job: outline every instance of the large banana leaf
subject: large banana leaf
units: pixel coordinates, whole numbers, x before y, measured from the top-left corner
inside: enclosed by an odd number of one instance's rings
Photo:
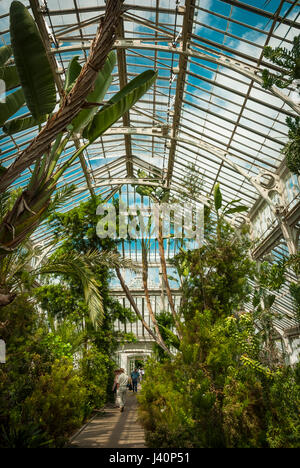
[[[35,22],[25,5],[18,1],[13,1],[10,8],[10,23],[11,43],[15,61],[28,108],[34,118],[39,119],[45,115],[51,114],[56,105],[56,91],[54,79],[48,58],[39,32]]]
[[[99,73],[94,87],[94,91],[87,96],[87,102],[92,103],[101,103],[112,81],[112,77],[111,74],[116,63],[116,56],[115,52],[111,51],[108,55],[105,63],[103,67]],[[95,107],[88,108],[81,111],[76,118],[72,121],[73,133],[81,133],[84,129],[92,120],[96,113],[98,112],[99,108],[98,106],[93,106]]]
[[[77,56],[73,57],[69,64],[66,74],[66,77],[64,87],[67,95],[71,90],[82,69],[82,68],[78,61],[79,57],[80,56]]]
[[[4,103],[0,103],[0,126],[1,126],[12,116],[22,107],[25,101],[24,93],[23,93],[22,89],[17,90],[17,91],[6,96],[6,102]]]
[[[215,210],[217,211],[221,208],[222,204],[222,196],[219,183],[217,183],[214,188],[214,198]]]
[[[36,119],[30,116],[31,117],[23,118],[18,118],[5,123],[3,127],[3,132],[8,135],[12,135],[19,132],[27,130],[31,128],[39,125],[45,122],[46,120],[46,116],[41,118],[42,119]]]
[[[0,79],[4,80],[6,85],[6,90],[10,90],[20,85],[20,79],[17,70],[18,69],[14,66],[8,66],[4,67],[0,67]]]
[[[84,131],[83,136],[88,139],[91,144],[110,127],[144,95],[153,84],[157,77],[157,73],[151,70],[147,70],[136,77],[121,90],[98,112],[89,126]]]
[[[12,50],[10,46],[8,45],[6,45],[0,48],[0,66],[6,65],[5,64],[11,56],[12,54]]]

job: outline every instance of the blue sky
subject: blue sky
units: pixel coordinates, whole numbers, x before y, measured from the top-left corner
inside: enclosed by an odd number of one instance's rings
[[[227,69],[221,70],[225,75],[216,76],[217,65],[194,58],[194,63],[190,65],[190,70],[195,76],[189,76],[189,84],[187,90],[185,109],[194,112],[195,117],[191,118],[191,114],[185,114],[182,119],[189,127],[191,134],[201,129],[204,134],[204,141],[216,141],[216,144],[226,144],[229,140],[239,109],[243,102],[243,98],[234,94],[237,75]],[[241,41],[240,37],[263,46],[266,35],[252,30],[247,25],[268,31],[271,23],[267,18],[230,5],[219,0],[201,0],[198,4],[202,7],[216,12],[220,15],[227,16],[231,13],[231,18],[237,21],[245,23],[244,26],[198,11],[197,20],[206,26],[196,25],[194,32],[203,39],[198,41],[198,47],[207,46],[205,40],[211,40],[241,53],[252,54],[257,58],[261,52],[261,47],[254,48],[249,44]],[[159,61],[166,66],[160,70],[156,84],[160,92],[159,99],[165,102],[169,99],[168,89],[161,89],[168,86],[170,75],[170,53],[158,51],[157,56]],[[154,51],[136,50],[140,54],[144,54],[144,58],[139,55],[132,55],[128,69],[129,76],[153,67]],[[270,148],[262,143],[262,138],[257,136],[252,148],[248,150],[250,156],[254,158],[262,152],[266,165],[280,151],[280,147],[275,142]],[[234,145],[237,151],[234,155],[237,162],[245,168],[254,172],[258,169],[252,165],[251,160],[244,162],[238,159],[239,153],[249,141],[250,132],[241,126],[235,137]],[[102,166],[106,163],[115,159],[124,151],[124,145],[119,145],[114,154],[110,152],[106,161],[99,153],[99,159],[93,151],[91,164],[94,169]],[[243,116],[240,122],[251,129],[252,124],[249,118],[255,119],[255,113],[261,110],[258,104],[249,100],[249,108],[244,111]],[[280,0],[272,0],[267,6],[264,0],[251,0],[243,2],[261,9],[265,8],[273,13],[278,7]],[[272,110],[265,109],[266,117],[259,117],[259,123],[262,134],[266,127],[276,116]],[[49,9],[61,7],[70,8],[74,3],[70,0],[48,0]],[[282,139],[280,132],[285,129],[284,119],[278,118],[278,122],[272,131],[273,138]],[[147,154],[141,149],[141,138],[136,137],[133,144],[134,153],[145,159]],[[0,2],[0,15],[8,12],[11,1],[4,0]],[[240,91],[247,90],[247,79],[239,77],[241,81],[236,85]],[[158,105],[156,111],[158,116],[166,120],[165,106]],[[143,33],[150,32],[147,27],[136,24],[132,31]],[[158,20],[167,23],[174,20],[174,15],[168,15],[162,14]],[[3,17],[0,21],[0,27],[2,31],[8,28],[8,19]],[[233,123],[225,123],[226,130],[221,127],[220,123],[223,117],[231,119]],[[2,143],[2,151],[9,150],[10,141],[6,138]],[[138,107],[151,112],[151,104],[138,103]],[[173,5],[171,0],[161,0],[161,6],[168,8]],[[283,36],[287,30],[285,25],[278,27],[278,34]],[[21,133],[16,138],[18,145],[26,141]],[[174,96],[176,84],[176,79],[171,85],[170,96]],[[178,54],[174,53],[173,60],[173,67],[178,66]],[[183,19],[179,17],[175,36],[178,33]],[[226,37],[223,33],[227,27],[229,33],[237,37]],[[119,88],[116,84],[110,88],[109,94]],[[252,90],[252,95],[255,99],[260,93],[256,90]],[[2,38],[4,42],[9,41],[9,37],[6,33]],[[219,177],[227,178],[227,173],[223,170]],[[103,5],[103,1],[92,2],[88,4]],[[208,26],[220,29],[221,33],[211,30]],[[72,22],[72,17],[65,17],[64,22]],[[78,52],[66,53],[68,59]],[[59,17],[55,17],[55,23],[63,23]],[[220,84],[226,85],[229,90],[220,89]],[[152,91],[147,94],[147,99],[151,101]],[[283,12],[291,5],[285,2]],[[74,168],[69,170],[68,175],[74,174]],[[132,13],[143,16],[142,12],[137,11]],[[218,137],[217,129],[224,133]],[[79,6],[85,6],[84,1],[80,1]],[[294,13],[295,16],[300,9],[298,6]],[[213,92],[218,96],[212,96],[209,92]],[[155,2],[146,1],[153,6]],[[278,102],[271,96],[272,102]],[[202,109],[195,109],[194,104]],[[154,14],[149,18],[155,20]],[[18,113],[26,112],[25,108]],[[208,111],[215,113],[209,116]],[[168,27],[172,29],[172,23]],[[9,156],[9,151],[5,156]]]

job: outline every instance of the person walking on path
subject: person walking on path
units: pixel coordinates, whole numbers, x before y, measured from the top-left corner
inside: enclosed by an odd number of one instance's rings
[[[141,382],[144,377],[144,370],[145,369],[141,368],[140,367],[139,372],[139,373],[140,380]]]
[[[137,392],[137,385],[139,381],[140,375],[137,369],[135,368],[133,372],[132,371],[131,376],[132,382],[133,392]]]
[[[119,376],[120,370],[121,369],[118,369],[114,371],[114,376],[115,374],[112,390],[114,394],[115,407],[119,407],[117,395],[117,381]]]
[[[117,379],[117,396],[119,400],[120,410],[120,412],[123,412],[126,401],[127,391],[127,387],[129,379],[127,374],[125,373],[124,369],[120,369],[120,372]]]

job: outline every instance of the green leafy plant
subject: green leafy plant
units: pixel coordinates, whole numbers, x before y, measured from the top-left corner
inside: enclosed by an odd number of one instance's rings
[[[7,63],[12,55],[12,50],[11,46],[2,46],[0,49],[0,77],[5,83],[6,91],[11,91],[20,85],[20,79],[15,65],[11,65]],[[21,108],[25,101],[25,97],[22,88],[14,91],[7,95],[5,103],[0,103],[0,124],[1,126],[12,116]]]
[[[95,345],[94,345],[84,351],[82,360],[80,362],[80,369],[84,384],[87,391],[88,401],[88,406],[85,411],[88,412],[88,408],[93,410],[94,408],[101,409],[107,401],[107,395],[111,381],[110,378],[112,363],[110,357],[105,353],[100,352]]]
[[[275,74],[266,69],[262,70],[263,87],[269,89],[274,85],[275,85],[281,88],[286,88],[291,85],[294,81],[300,79],[300,35],[293,38],[293,46],[291,50],[284,48],[278,47],[274,49],[272,47],[268,46],[264,48],[264,56],[281,69],[279,73]],[[298,117],[293,118],[287,117],[286,122],[289,129],[288,134],[289,139],[281,151],[286,158],[286,162],[287,166],[292,173],[299,174],[300,168],[300,163],[299,159],[300,149],[299,137],[300,133],[300,118]],[[298,84],[296,89],[299,91]]]
[[[25,409],[32,421],[37,424],[46,433],[51,434],[55,441],[57,447],[63,446],[66,441],[66,437],[82,423],[84,419],[84,414],[83,410],[87,396],[87,393],[83,381],[73,368],[72,362],[67,359],[61,359],[54,362],[50,374],[42,375],[36,383],[34,391],[24,402]]]
[[[268,447],[297,447],[299,434],[297,419],[297,405],[299,401],[299,388],[296,370],[287,367],[274,351],[272,329],[275,316],[272,307],[275,296],[271,292],[280,290],[285,281],[285,262],[272,266],[265,262],[259,270],[248,255],[250,244],[246,231],[236,232],[225,220],[222,209],[223,204],[221,191],[216,188],[213,207],[218,214],[217,220],[213,210],[208,211],[205,241],[201,248],[193,251],[182,250],[173,261],[182,280],[182,299],[180,311],[183,322],[179,351],[173,360],[153,361],[149,362],[139,399],[140,420],[145,429],[148,447],[222,448],[229,447],[239,448]],[[243,311],[253,292],[249,281],[258,283],[258,293],[255,297],[256,303],[250,313]],[[280,381],[285,391],[280,392]]]
[[[30,292],[38,278],[51,274],[61,275],[78,280],[81,286],[91,319],[96,326],[102,323],[104,315],[103,302],[100,290],[100,285],[96,277],[96,271],[100,268],[113,268],[117,266],[131,266],[131,262],[120,258],[119,254],[112,252],[100,252],[96,250],[83,253],[70,252],[66,253],[61,252],[51,258],[45,258],[35,266],[33,263],[34,259],[41,257],[42,253],[38,248],[34,248],[28,241],[27,244],[22,245],[12,253],[6,255],[0,265],[0,307],[6,306],[15,300],[16,296],[25,290]]]
[[[61,129],[51,139],[43,152],[40,146],[29,184],[16,201],[14,206],[2,220],[0,227],[0,255],[5,255],[25,240],[48,215],[52,200],[57,188],[57,181],[76,159],[81,157],[82,153],[130,108],[153,85],[158,73],[150,70],[144,72],[135,78],[103,105],[103,99],[112,81],[112,71],[116,62],[115,53],[107,51],[104,55],[106,60],[102,60],[95,77],[86,87],[87,91],[83,97],[82,105],[74,112],[70,112]],[[41,123],[51,114],[56,104],[56,95],[54,79],[46,52],[36,24],[25,6],[21,2],[13,1],[11,7],[10,14],[12,49],[5,48],[2,52],[3,61],[13,51],[21,86],[31,116],[10,121],[4,124],[3,131],[10,135]],[[89,67],[82,68],[78,61],[78,57],[74,57],[70,62],[66,75],[64,89],[57,116],[59,120],[67,102],[71,101]],[[10,98],[2,107],[2,122],[11,115],[11,110],[19,110],[11,102],[14,98]],[[69,145],[73,146],[75,141],[76,150],[73,155],[59,165],[60,158]],[[53,132],[53,124],[51,130],[46,127],[55,117],[51,117],[34,142],[42,135],[45,141],[45,134]],[[21,154],[14,164],[3,174],[2,179],[8,180],[10,172],[19,162]],[[84,136],[88,141],[80,146],[78,135]],[[91,63],[93,52],[87,63],[94,69]],[[21,98],[17,104],[23,105]]]
[[[56,89],[52,71],[50,65],[44,45],[36,24],[26,7],[21,2],[13,1],[10,7],[10,25],[11,45],[17,70],[20,80],[21,87],[24,94],[27,106],[34,119],[39,120],[45,116],[52,113],[56,105]]]
[[[300,323],[300,285],[296,283],[292,282],[289,287],[290,293],[293,299],[295,311],[295,315],[299,323]]]
[[[293,173],[300,175],[300,117],[295,117],[293,120],[290,116],[286,120],[289,129],[288,136],[289,140],[285,145],[282,150],[283,155],[286,157],[286,164],[289,170]]]
[[[119,319],[122,323],[135,319],[132,313],[109,295],[110,268],[114,268],[119,260],[114,251],[107,252],[115,248],[115,242],[109,239],[99,239],[96,234],[96,224],[95,219],[96,207],[101,201],[100,197],[89,201],[66,213],[53,213],[51,222],[60,241],[60,246],[46,263],[41,251],[35,251],[39,264],[24,246],[22,254],[13,251],[14,258],[7,255],[0,264],[11,261],[4,276],[7,283],[16,288],[17,295],[12,303],[0,308],[0,336],[7,343],[7,363],[0,368],[0,425],[5,429],[0,434],[0,446],[30,447],[41,446],[62,447],[74,430],[78,429],[95,408],[99,409],[113,397],[111,390],[115,365],[111,357],[119,344],[132,340],[132,336],[114,330],[114,322]],[[82,260],[86,255],[88,269],[93,265],[97,294],[101,296],[103,312],[102,324],[96,328],[92,321],[82,285],[83,267]],[[94,260],[93,255],[88,259],[90,253],[96,251],[107,258],[102,263]],[[75,265],[71,266],[72,257],[79,265],[77,276]],[[38,267],[40,275],[34,276],[33,267]],[[10,198],[3,200],[3,210]],[[63,260],[67,260],[67,269],[63,268]],[[61,281],[53,281],[58,274]],[[50,284],[44,281],[46,277],[50,280]],[[54,269],[56,263],[60,268]],[[34,426],[31,432],[30,424]]]
[[[0,429],[0,448],[16,448],[20,449],[35,448],[51,448],[53,445],[53,440],[48,438],[46,434],[42,430],[38,424],[32,423],[27,423],[29,424],[5,428],[7,427],[3,426]]]
[[[281,68],[280,73],[276,74],[272,73],[265,69],[262,73],[263,83],[263,88],[270,89],[274,85],[275,85],[281,88],[286,88],[295,80],[300,78],[300,35],[293,38],[293,46],[291,50],[279,47],[275,48],[275,49],[267,45],[264,49],[264,56],[273,63]]]
[[[240,199],[233,200],[227,203],[223,208],[221,212],[220,211],[222,207],[223,203],[223,199],[219,184],[217,183],[214,188],[214,206],[215,210],[218,215],[227,216],[232,214],[244,212],[248,210],[248,207],[244,205],[238,205],[238,203],[242,200]]]

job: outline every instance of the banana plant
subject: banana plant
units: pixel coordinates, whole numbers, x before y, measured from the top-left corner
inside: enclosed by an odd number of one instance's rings
[[[49,73],[48,55],[35,23],[24,4],[18,1],[12,1],[10,9],[10,26],[12,41],[11,45],[22,90],[24,93],[25,101],[32,117],[38,125],[44,118],[46,122],[37,135],[24,150],[20,152],[13,163],[7,168],[0,166],[0,193],[4,192],[20,175],[26,169],[32,166],[49,148],[60,134],[66,132],[66,128],[87,105],[86,97],[92,93],[98,74],[104,66],[107,56],[113,46],[116,37],[116,33],[123,9],[123,0],[107,0],[105,12],[89,52],[88,58],[70,93],[64,93],[62,89],[58,90],[62,98],[57,111],[53,107],[54,103],[55,75]],[[8,52],[3,51],[2,55],[4,59]],[[51,70],[55,68],[50,66]]]
[[[214,205],[215,211],[217,215],[217,236],[220,240],[221,232],[221,220],[226,216],[237,213],[241,213],[247,211],[248,207],[244,205],[237,205],[242,199],[235,199],[229,202],[222,208],[223,203],[223,199],[219,183],[214,186]]]
[[[223,216],[227,216],[232,214],[244,212],[248,210],[248,207],[244,205],[238,205],[238,203],[243,199],[236,199],[232,200],[229,202],[222,208],[223,203],[223,199],[219,183],[217,183],[214,188],[214,202],[215,210],[217,214],[218,217]]]
[[[11,46],[5,46],[1,48],[0,55],[0,78],[4,80],[7,90],[21,86],[21,87],[11,94],[8,95],[5,103],[1,104],[0,109],[0,124],[2,125],[22,107],[25,102],[33,118],[31,122],[35,125],[46,120],[46,116],[52,113],[56,105],[56,89],[53,75],[43,42],[36,24],[25,5],[18,1],[13,1],[10,8],[10,26]],[[13,54],[15,65],[7,65],[7,62]]]
[[[0,79],[5,82],[5,87],[6,91],[10,91],[19,86],[20,84],[20,80],[18,75],[16,66],[10,65],[7,63],[12,55],[12,50],[11,46],[4,46],[0,48]],[[0,103],[0,127],[24,105],[25,101],[25,97],[22,89],[17,89],[6,96],[6,99],[4,103]]]
[[[20,194],[13,207],[6,215],[0,225],[0,256],[14,249],[30,235],[47,215],[52,198],[56,190],[57,184],[60,178],[76,159],[114,123],[137,102],[152,85],[158,73],[149,69],[136,77],[117,93],[103,106],[103,99],[112,81],[112,72],[116,62],[116,56],[114,52],[109,52],[105,62],[95,81],[94,89],[87,96],[84,108],[70,121],[65,130],[58,134],[54,142],[43,155],[36,160],[33,172],[27,188]],[[8,134],[12,134],[25,128],[30,128],[30,125],[40,119],[45,118],[45,113],[50,111],[53,104],[51,88],[45,87],[51,91],[44,93],[44,101],[49,95],[49,102],[44,102],[44,107],[38,106],[36,102],[32,106],[32,117],[13,120],[4,125],[3,130]],[[66,75],[63,100],[67,99],[72,93],[82,73],[82,68],[77,57],[74,57],[69,65]],[[59,160],[63,153],[75,137],[79,135],[88,140],[72,154],[67,161],[59,165]],[[24,95],[34,99],[34,95],[24,91]],[[26,62],[22,61],[22,66],[26,68]],[[30,85],[29,81],[26,86]]]

